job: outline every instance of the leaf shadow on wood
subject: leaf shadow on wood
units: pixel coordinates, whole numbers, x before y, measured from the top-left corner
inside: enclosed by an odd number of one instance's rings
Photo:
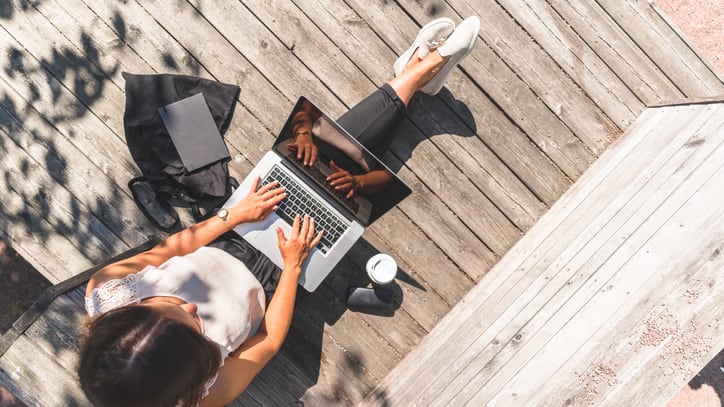
[[[91,236],[97,233],[98,221],[93,218],[103,217],[111,223],[119,218],[108,209],[107,199],[119,198],[111,195],[92,202],[81,202],[73,193],[67,193],[82,180],[70,178],[66,141],[89,136],[66,124],[90,114],[90,109],[102,96],[111,76],[118,70],[118,64],[107,67],[100,60],[100,54],[89,34],[82,32],[79,36],[80,49],[65,47],[51,48],[45,56],[38,57],[11,44],[3,49],[8,57],[3,67],[6,77],[7,90],[0,96],[0,145],[5,153],[19,163],[2,168],[6,191],[17,197],[6,201],[0,221],[0,228],[10,233],[20,224],[24,224],[27,232],[39,240],[41,244],[47,244],[53,235],[62,234],[69,236]],[[79,238],[72,242],[95,261],[100,261],[118,251],[123,243],[114,238],[103,242],[90,238]],[[60,146],[59,133],[64,136],[65,150]],[[8,5],[16,13],[24,11],[16,6]],[[43,109],[50,101],[53,110]],[[110,187],[114,194],[118,195],[118,189]]]

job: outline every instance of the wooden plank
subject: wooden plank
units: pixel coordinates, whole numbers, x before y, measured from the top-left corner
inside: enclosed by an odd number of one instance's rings
[[[690,46],[655,12],[647,0],[633,0],[625,2],[606,0],[597,2],[641,48],[676,85],[687,97],[697,97],[718,95],[724,92],[724,84],[692,50]]]
[[[65,296],[59,296],[47,309],[28,329],[23,336],[34,345],[36,349],[47,355],[52,355],[56,363],[70,373],[54,380],[68,382],[64,386],[80,388],[76,378],[76,371],[79,359],[78,353],[86,319],[85,310]],[[36,354],[27,355],[27,364],[37,363],[34,359]]]
[[[567,160],[574,164],[574,159],[563,158],[550,149],[576,147],[574,137],[565,137],[566,131],[558,133],[542,133],[538,131],[525,134],[509,120],[491,100],[481,93],[478,86],[455,69],[447,83],[447,87],[452,93],[443,92],[438,99],[442,99],[453,111],[457,110],[454,106],[462,102],[468,110],[464,117],[475,117],[475,123],[470,127],[476,134],[522,181],[539,199],[550,204],[567,188],[569,182],[550,160],[537,149],[541,148],[556,159],[556,163],[567,170],[581,164],[580,170],[572,170],[572,173],[580,174],[587,165],[579,162],[571,167],[564,164]],[[353,7],[356,12],[369,22],[377,34],[401,53],[407,48],[420,27],[409,20],[408,12],[422,14],[418,21],[427,21],[432,18],[416,7],[405,11],[393,3],[370,7],[364,2],[354,2]],[[555,134],[563,135],[561,141],[549,138],[535,146],[528,138],[529,134],[533,137],[541,134],[548,136]],[[464,61],[463,67],[469,72],[478,68],[477,62],[484,59],[470,57]],[[473,52],[473,56],[490,51],[482,44],[477,44]],[[472,137],[457,140],[463,145],[474,142]],[[488,83],[490,79],[497,76],[485,73],[485,79],[480,83]],[[541,120],[539,129],[546,128],[547,120]],[[536,114],[536,109],[530,109],[527,113],[529,117]],[[577,158],[588,155],[580,149]],[[496,57],[489,55],[487,61],[495,61]],[[447,13],[443,8],[437,16]],[[455,100],[449,95],[455,95]]]
[[[562,226],[553,239],[568,247],[564,252],[546,251],[546,256],[553,253],[550,263],[537,263],[527,276],[537,276],[531,285],[518,283],[515,288],[510,290],[505,299],[494,302],[508,307],[465,353],[477,355],[472,360],[467,356],[460,360],[480,369],[466,369],[456,376],[445,391],[445,395],[435,399],[440,402],[460,402],[474,396],[475,400],[485,400],[497,392],[512,372],[516,371],[528,356],[524,349],[536,349],[534,342],[548,340],[550,331],[555,332],[555,326],[548,318],[562,323],[567,320],[563,310],[570,307],[571,298],[578,298],[585,292],[594,293],[605,280],[599,273],[607,273],[617,269],[608,262],[611,256],[622,256],[618,248],[625,243],[633,246],[633,232],[646,233],[636,229],[647,224],[648,205],[654,207],[664,200],[670,199],[669,194],[676,190],[682,178],[690,174],[684,170],[687,163],[696,167],[700,158],[711,152],[711,148],[721,145],[715,138],[708,149],[706,143],[694,154],[688,149],[665,164],[661,172],[662,163],[656,163],[654,174],[648,176],[648,168],[635,173],[653,181],[645,183],[643,188],[630,190],[613,186],[609,189],[600,187],[604,193],[612,190],[621,192],[606,195],[615,198],[610,200],[602,199],[607,208],[603,211],[586,211],[589,221],[577,222],[582,226],[568,230]],[[638,179],[630,175],[623,180],[632,184],[637,184]],[[684,134],[688,140],[693,132],[682,131],[676,135]],[[589,276],[592,272],[600,269],[595,278]],[[678,199],[686,199],[689,195],[676,195]],[[682,167],[682,173],[673,173],[676,169]],[[671,154],[665,150],[660,150],[664,156]],[[699,129],[695,121],[692,129]],[[583,286],[595,288],[579,289]],[[492,366],[486,365],[494,359]],[[499,343],[491,342],[494,337]],[[608,241],[615,243],[607,246]]]
[[[228,37],[243,43],[245,38],[259,37],[259,32],[268,29],[274,36],[274,42],[281,41],[280,47],[286,47],[291,53],[275,51],[276,44],[268,41],[270,49],[251,61],[258,66],[273,66],[277,65],[273,60],[274,54],[283,56],[285,60],[292,59],[297,60],[317,78],[313,80],[300,80],[304,85],[303,93],[319,93],[318,88],[329,88],[345,106],[352,106],[378,88],[357,65],[358,55],[346,51],[335,46],[328,32],[319,28],[316,22],[319,13],[329,13],[323,9],[318,9],[312,14],[303,12],[295,2],[278,2],[267,0],[244,1],[244,4],[233,2],[221,7],[212,1],[202,0],[199,5],[204,15],[221,31]],[[242,26],[234,23],[238,18],[248,22],[258,19],[258,23]],[[338,110],[336,114],[341,114],[345,110]],[[271,79],[275,84],[279,81]],[[322,82],[317,85],[316,80]]]
[[[74,183],[72,189],[91,189],[85,195],[104,184],[108,184],[103,195],[88,198],[87,205],[91,205],[97,213],[105,214],[106,219],[115,218],[110,224],[122,237],[145,240],[145,235],[150,234],[150,224],[133,205],[123,205],[118,202],[129,198],[129,193],[125,191],[125,184],[119,185],[115,180],[130,179],[133,172],[137,170],[131,161],[125,145],[109,131],[108,127],[81,105],[75,106],[76,112],[63,112],[63,108],[59,109],[56,103],[73,106],[74,102],[70,101],[75,97],[39,65],[48,63],[46,59],[41,59],[39,64],[29,55],[19,51],[14,55],[22,69],[12,75],[0,74],[5,83],[18,92],[6,93],[6,97],[13,101],[14,105],[27,106],[21,113],[17,113],[18,121],[22,121],[34,139],[47,145],[51,153],[46,158],[65,167],[66,174],[61,173],[55,175],[67,178],[69,183]],[[83,151],[94,165],[78,164],[66,158],[63,154],[75,154],[76,151]],[[94,168],[99,168],[105,175],[94,177]],[[63,139],[43,135],[61,132]],[[33,82],[42,83],[48,82],[47,88],[43,86],[33,86]],[[7,43],[20,47],[9,37],[5,37]],[[126,209],[120,216],[114,208],[119,207]],[[41,45],[37,45],[38,53],[46,52]],[[101,141],[101,134],[109,135],[108,140]],[[78,172],[73,172],[76,165],[82,167]],[[79,177],[70,179],[67,175],[76,175]],[[77,129],[83,129],[79,138]],[[65,98],[68,102],[59,102]],[[91,183],[98,184],[90,188]],[[0,35],[7,35],[4,30]],[[108,157],[116,157],[111,161]]]
[[[469,228],[498,256],[502,255],[520,236],[520,232],[470,181],[452,162],[443,158],[435,146],[425,142],[415,130],[412,123],[404,121],[398,127],[398,135],[393,142],[391,148],[397,153],[408,151],[413,151],[412,156],[404,162],[437,196],[443,197],[446,204],[456,215]]]
[[[0,360],[0,381],[16,396],[24,403],[28,405],[65,406],[91,406],[77,386],[70,385],[68,381],[60,381],[56,379],[73,375],[58,365],[53,355],[39,351],[34,344],[22,335],[15,343],[3,356]],[[27,355],[34,355],[33,363],[27,363]]]
[[[22,2],[29,11],[21,13],[20,6],[16,6],[16,18],[4,21],[3,27],[16,38],[22,38],[22,46],[37,59],[40,65],[57,79],[69,93],[67,100],[69,106],[64,116],[47,115],[61,120],[66,117],[86,117],[89,106],[102,107],[112,112],[122,112],[124,108],[124,100],[112,96],[121,89],[107,81],[108,74],[117,70],[117,66],[105,66],[99,61],[92,40],[84,33],[79,40],[84,43],[84,48],[76,47],[54,27],[46,21],[36,9],[30,8],[28,3]],[[98,117],[102,125],[114,128],[122,128],[122,115],[106,114]],[[58,102],[57,90],[53,89],[53,101]],[[48,38],[54,38],[53,47],[48,47]],[[115,133],[117,140],[122,141],[121,133]]]
[[[293,404],[303,397],[307,391],[315,385],[309,372],[303,371],[298,365],[294,364],[284,352],[280,352],[272,359],[258,376],[258,378],[266,383],[269,388],[283,396],[284,404]],[[256,377],[251,387],[256,387]],[[249,393],[248,389],[244,394]]]
[[[666,343],[664,353],[657,358],[653,358],[644,366],[639,369],[645,373],[639,375],[633,380],[627,380],[631,387],[642,391],[619,392],[607,397],[604,403],[608,405],[622,405],[618,403],[641,403],[645,400],[661,404],[670,402],[681,390],[685,385],[695,378],[700,370],[719,353],[724,345],[721,340],[724,333],[720,322],[724,312],[721,301],[710,304],[705,304],[705,308],[696,313],[686,326]],[[656,372],[661,366],[665,367],[664,374],[651,374],[648,372]],[[720,299],[722,294],[721,284],[717,289]]]
[[[360,363],[355,354],[346,350],[334,343],[332,338],[328,335],[323,335],[323,327],[311,318],[308,313],[297,307],[290,332],[285,343],[284,353],[297,364],[312,374],[315,381],[315,386],[306,392],[301,399],[305,404],[318,405],[333,404],[351,404],[363,398],[375,384],[375,380]]]
[[[2,232],[4,236],[9,236],[14,249],[32,264],[34,268],[53,284],[64,280],[68,271],[78,269],[92,265],[91,261],[82,253],[78,251],[77,247],[64,236],[54,232],[54,225],[49,224],[36,209],[31,206],[27,206],[20,196],[3,192],[3,198],[0,202],[0,207],[2,211]],[[37,231],[45,231],[38,235]]]
[[[117,244],[117,237],[96,217],[83,205],[79,203],[71,193],[55,180],[51,179],[43,168],[43,163],[28,158],[25,151],[12,142],[4,144],[6,155],[0,166],[5,178],[5,182],[1,190],[2,196],[17,195],[19,199],[11,201],[21,202],[22,206],[13,208],[11,216],[18,217],[30,207],[52,226],[52,230],[45,233],[58,233],[65,236],[88,258],[98,260],[109,257]],[[0,131],[0,136],[7,137],[7,133]],[[65,275],[61,272],[54,276]],[[72,273],[72,269],[65,272]]]
[[[404,200],[399,206],[410,219],[414,219],[417,226],[441,248],[468,276],[477,281],[494,263],[497,256],[480,239],[470,236],[470,231],[465,223],[443,202],[439,199],[429,199],[431,194],[424,183],[420,179],[416,178],[413,172],[407,168],[403,168],[398,175],[416,192]]]
[[[410,114],[415,125],[424,130],[427,137],[472,183],[478,189],[521,231],[528,230],[549,207],[529,189],[522,182],[494,152],[474,134],[475,125],[466,127],[462,119],[471,114],[463,103],[451,103],[456,110],[446,109],[450,106],[442,103],[439,98],[432,98],[419,95],[413,98]],[[548,189],[555,189],[556,185],[548,185]],[[509,125],[507,121],[502,125]]]
[[[437,363],[432,359],[445,349],[444,344],[456,337],[455,332],[458,326],[481,310],[476,306],[470,305],[466,307],[456,307],[420,345],[407,358],[402,361],[392,373],[385,378],[382,386],[378,388],[378,392],[384,392],[396,396],[391,401],[406,399],[405,389],[413,386],[410,381],[415,380],[419,374],[416,367],[420,364],[432,364]],[[517,265],[508,264],[511,258],[511,254],[503,258],[493,270],[492,277],[497,279],[490,282],[491,274],[486,277],[486,284],[480,284],[468,294],[468,298],[475,298],[479,299],[486,298],[501,287],[502,282],[509,278],[509,273],[498,274],[494,272],[505,265],[507,270],[514,269],[518,270],[515,274],[520,278],[520,270]],[[537,236],[532,232],[539,228],[546,227],[548,217],[544,216],[541,220],[532,230],[511,252],[517,257],[521,255],[520,251],[524,243],[532,238],[528,236]],[[454,340],[464,349],[467,344],[459,342],[459,337]],[[440,371],[443,375],[446,371],[442,365]],[[541,243],[541,238],[533,247]],[[565,199],[561,204],[566,205]],[[574,188],[579,184],[574,184]],[[444,382],[444,378],[439,381]]]
[[[61,61],[54,61],[53,50],[47,48],[41,37],[37,43],[26,40],[22,47],[4,30],[18,28],[23,35],[29,34],[35,31],[13,24],[4,23],[0,35],[1,43],[12,45],[16,70],[11,73],[3,71],[0,76],[9,89],[13,89],[14,93],[6,93],[16,107],[16,111],[23,111],[20,119],[24,122],[31,120],[36,113],[41,120],[35,121],[43,126],[38,128],[37,132],[59,132],[74,143],[79,150],[87,152],[87,157],[106,173],[112,179],[130,179],[129,175],[136,171],[135,166],[127,152],[126,146],[108,128],[99,118],[91,114],[84,105],[77,100],[75,94],[65,87],[44,69],[44,65],[61,64]],[[52,55],[32,55],[28,52],[34,49],[39,53]],[[68,54],[79,56],[68,50]],[[107,157],[115,157],[109,161]]]
[[[683,338],[693,338],[687,331],[691,328],[679,321],[693,321],[701,337],[720,338],[720,335],[707,335],[708,329],[721,330],[721,324],[716,323],[717,316],[721,317],[723,303],[715,301],[722,295],[721,279],[717,279],[717,270],[721,268],[721,239],[698,240],[698,253],[711,255],[682,257],[671,266],[666,285],[662,287],[660,277],[649,278],[642,290],[646,295],[632,293],[622,306],[630,309],[616,322],[610,321],[590,339],[552,375],[558,384],[536,394],[530,402],[553,405],[562,404],[569,400],[573,403],[596,400],[600,402],[608,395],[614,393],[614,385],[627,389],[624,393],[618,392],[618,401],[630,394],[632,399],[641,398],[656,404],[664,404],[693,376],[694,372],[688,372],[684,365],[701,364],[699,348],[678,366],[672,365],[677,356],[674,351],[668,356],[674,356],[667,361],[662,353]],[[584,375],[597,367],[615,367],[615,384],[595,383]],[[724,344],[711,346],[712,358]],[[698,347],[704,343],[690,343]],[[700,294],[709,300],[700,300]]]
[[[43,179],[38,187],[72,191],[72,195],[60,201],[66,209],[70,208],[76,218],[81,210],[89,216],[96,217],[117,234],[116,239],[103,243],[100,239],[107,240],[104,232],[93,237],[101,247],[110,248],[110,253],[115,253],[120,249],[125,249],[124,241],[139,241],[145,239],[150,230],[150,225],[142,220],[137,222],[137,227],[129,228],[124,215],[118,215],[119,211],[129,215],[133,213],[135,205],[125,198],[124,193],[96,166],[86,160],[73,160],[66,158],[82,155],[80,151],[61,135],[50,137],[38,132],[37,128],[42,124],[32,119],[21,122],[19,118],[0,104],[0,118],[4,123],[7,145],[23,146],[7,156],[9,161],[23,158],[27,160],[34,160],[42,169],[36,169],[38,179]],[[78,226],[76,219],[69,222]],[[53,176],[53,180],[49,179],[49,173]]]
[[[384,377],[387,373],[401,358],[389,344],[375,333],[371,331],[370,327],[356,313],[346,312],[346,306],[326,285],[322,285],[312,295],[308,295],[300,305],[300,309],[308,314],[317,324],[322,325],[326,324],[324,331],[334,342],[339,344],[345,351],[353,355],[372,376],[378,379]],[[369,352],[372,348],[375,352]]]
[[[593,99],[603,112],[622,128],[628,127],[643,109],[644,105],[622,80],[620,76],[599,57],[547,2],[529,1],[524,2],[505,0],[501,0],[500,4],[552,59]]]
[[[662,100],[680,98],[684,95],[677,87],[631,38],[626,34],[612,17],[595,2],[571,2],[560,0],[549,0],[550,5],[565,21],[605,63],[613,69],[645,105],[649,106]]]
[[[100,22],[104,19],[95,14],[79,0],[71,0],[60,3],[44,3],[38,10],[49,17],[56,24],[65,23],[60,29],[80,29],[80,32],[90,31],[104,34],[100,36],[107,40],[97,45],[98,51],[109,64],[114,64],[120,68],[116,74],[111,77],[112,82],[120,89],[124,87],[124,81],[120,74],[121,70],[129,72],[147,72],[151,68],[145,60],[157,54],[156,49],[152,50],[150,55],[138,55],[127,46],[117,46],[123,34],[112,31],[106,24]],[[258,121],[250,117],[247,110],[241,108],[232,118],[232,124],[225,135],[233,159],[229,163],[230,171],[233,175],[247,172],[251,165],[238,148],[253,149],[247,139],[241,136],[244,131],[254,132],[266,131],[258,125]],[[154,31],[148,37],[144,33],[161,29],[142,11],[136,10],[138,16],[146,16],[143,33],[133,29],[138,35],[143,34],[144,39],[160,37],[159,33]],[[177,56],[182,59],[188,57],[180,51],[177,43],[175,48],[161,37],[156,45],[167,50],[166,57],[172,59]],[[104,112],[100,109],[94,108],[101,115],[114,115],[122,117],[123,113],[110,111]],[[201,70],[197,73],[203,77],[210,77],[206,71]],[[123,128],[114,128],[115,133],[123,133]],[[113,14],[106,19],[120,18],[117,14]],[[177,49],[178,55],[170,53],[170,49]],[[112,40],[114,34],[119,36]],[[123,98],[119,93],[116,97]],[[66,6],[66,10],[59,8]],[[83,45],[76,43],[77,47]]]
[[[373,313],[345,311],[360,318],[367,326],[362,332],[382,338],[394,351],[397,357],[407,354],[424,336],[427,332],[411,315],[408,311],[412,308],[408,302],[406,309],[401,307],[405,302],[402,287],[394,284],[387,287],[393,291],[393,301],[395,305],[391,312],[378,315]],[[355,264],[349,257],[362,257],[366,260],[370,258],[370,253],[378,253],[373,249],[367,252],[370,249],[363,248],[361,253],[346,257],[340,262],[332,273],[332,278],[328,279],[325,283],[342,304],[346,304],[348,290],[354,287],[366,287],[371,285],[363,265]],[[417,304],[425,305],[424,300],[415,298]]]
[[[671,271],[666,262],[676,261],[681,257],[698,256],[700,251],[689,251],[700,235],[708,239],[720,228],[724,215],[712,210],[711,198],[722,194],[721,187],[715,187],[711,184],[720,185],[724,170],[720,170],[712,177],[712,167],[700,174],[692,175],[687,181],[694,185],[683,185],[671,195],[670,199],[653,212],[645,211],[640,215],[651,215],[644,224],[633,233],[624,232],[628,238],[614,253],[596,253],[596,257],[609,255],[605,264],[597,262],[591,266],[596,272],[577,293],[549,318],[539,334],[528,338],[528,342],[523,343],[520,350],[506,366],[506,371],[495,375],[470,401],[475,403],[499,400],[504,403],[514,394],[515,400],[525,400],[533,395],[533,390],[519,378],[501,387],[524,366],[530,372],[539,372],[545,378],[560,365],[591,337],[592,332],[604,325],[609,317],[626,315],[628,310],[617,307],[621,299],[638,295],[637,290],[650,277],[660,281],[661,277],[667,278]],[[550,353],[557,353],[554,361],[539,355]],[[535,318],[547,318],[542,312]],[[621,240],[618,234],[610,240]],[[722,164],[714,164],[714,170]],[[724,148],[720,148],[720,153],[724,153]]]
[[[724,82],[724,79],[714,64],[705,57],[699,51],[683,32],[678,28],[676,23],[663,11],[659,5],[653,2],[649,2],[649,5],[655,14],[655,18],[661,19],[668,28],[668,29],[672,31],[686,44],[696,57],[700,63],[707,67],[709,71],[717,77],[720,83]]]
[[[286,47],[282,46],[272,33],[254,17],[246,12],[241,3],[228,3],[225,9],[230,16],[237,16],[240,20],[225,24],[232,27],[215,26],[209,19],[210,14],[215,12],[207,7],[199,10],[189,3],[170,0],[159,0],[151,2],[139,3],[155,20],[174,36],[177,40],[188,48],[197,43],[196,51],[191,53],[219,80],[242,86],[241,79],[245,82],[242,94],[255,95],[264,95],[264,98],[250,98],[247,103],[242,97],[242,103],[270,128],[278,129],[300,94],[299,89],[305,84],[307,88],[316,90],[311,94],[327,108],[334,112],[345,111],[341,103],[322,86],[318,86],[319,80],[311,74]],[[254,72],[254,77],[240,76],[247,71]],[[215,47],[203,47],[202,43],[213,43]],[[193,23],[194,30],[186,29]],[[267,112],[258,111],[262,106]],[[199,42],[199,37],[205,38],[203,42]]]
[[[580,88],[574,81],[562,72],[555,62],[551,60],[521,27],[497,4],[481,9],[477,9],[465,0],[450,1],[450,6],[454,13],[461,16],[480,15],[485,23],[481,24],[480,39],[491,48],[509,65],[565,124],[596,154],[600,153],[619,132],[617,127],[624,128],[629,122],[623,123],[614,121],[620,118],[606,116]],[[483,46],[476,47],[468,59],[462,63],[463,68],[474,61],[481,63],[487,60],[478,55]],[[420,10],[421,6],[410,1],[406,8]],[[475,77],[476,82],[485,83],[485,78]]]
[[[639,153],[631,153],[657,125],[667,129],[668,124],[660,121],[666,119],[671,120],[672,110],[652,110],[646,112],[635,124],[621,141],[613,145],[604,159],[595,163],[590,171],[563,196],[553,209],[560,217],[544,216],[522,240],[498,264],[486,277],[483,284],[479,284],[468,294],[468,298],[480,305],[474,306],[456,307],[436,328],[384,381],[377,391],[396,395],[391,401],[405,399],[404,389],[410,389],[412,377],[418,383],[416,366],[434,363],[432,358],[440,353],[443,346],[454,337],[458,350],[467,346],[456,337],[455,326],[473,326],[474,322],[464,323],[478,313],[482,312],[492,316],[490,309],[478,308],[486,303],[480,303],[481,299],[492,299],[491,306],[496,304],[494,293],[500,293],[504,283],[510,286],[525,275],[530,266],[521,267],[521,262],[535,250],[546,252],[552,250],[549,245],[540,246],[545,242],[552,243],[553,239],[546,240],[549,235],[560,228],[560,219],[566,219],[574,223],[578,222],[577,218],[571,215],[586,198],[590,203],[600,200],[594,193],[602,181],[612,182],[622,177],[615,172],[623,173],[625,167],[620,165],[626,160],[634,157],[641,162],[649,162],[665,155],[657,146],[652,146],[653,150],[645,149]],[[590,208],[581,210],[596,213],[597,209]],[[669,140],[657,138],[662,145]],[[445,369],[441,366],[441,371],[444,375]],[[509,270],[516,270],[512,275]],[[438,377],[438,382],[445,380]]]

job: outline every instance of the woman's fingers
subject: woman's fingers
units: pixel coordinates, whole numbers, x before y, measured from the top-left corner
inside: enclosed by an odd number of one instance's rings
[[[311,248],[316,246],[321,240],[323,233],[323,231],[319,231],[316,235],[312,241],[309,246]]]
[[[257,191],[259,184],[261,180],[261,177],[257,175],[252,182],[252,187],[251,185],[250,193],[255,193],[253,192]]]
[[[272,181],[267,184],[263,185],[262,187],[258,189],[254,189],[257,193],[262,194],[262,195],[274,190],[283,189],[279,184],[278,181]],[[257,183],[258,185],[258,180],[261,178],[257,176]]]
[[[272,202],[272,204],[276,204],[282,201],[286,197],[286,193],[284,188],[277,188],[266,192],[259,197],[264,201]]]
[[[290,237],[291,240],[295,240],[298,239],[300,231],[300,226],[301,220],[300,215],[296,214],[294,219],[293,222]]]
[[[312,238],[314,234],[314,229],[315,223],[313,218],[311,218],[307,217],[309,226],[305,236],[306,236],[307,240],[307,241],[311,241]]]
[[[310,220],[309,216],[305,214],[303,219],[299,233],[299,237],[304,240],[305,240],[309,230]]]
[[[277,226],[276,231],[278,239],[278,244],[281,250],[286,243],[287,240],[281,227]]]
[[[322,231],[315,233],[315,223],[313,218],[309,218],[309,227],[306,234],[306,241],[308,249],[310,250],[318,244],[321,240],[322,235]]]

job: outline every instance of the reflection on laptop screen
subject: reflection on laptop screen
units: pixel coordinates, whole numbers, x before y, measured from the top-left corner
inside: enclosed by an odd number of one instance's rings
[[[358,220],[363,225],[369,225],[411,193],[410,188],[376,157],[310,101],[303,97],[298,102],[274,145],[274,149],[298,170],[302,172],[312,179],[319,189],[324,191]],[[300,160],[298,157],[303,146],[296,142],[303,139],[310,140],[317,150],[317,161],[304,165],[304,151]],[[311,134],[305,132],[311,129]]]

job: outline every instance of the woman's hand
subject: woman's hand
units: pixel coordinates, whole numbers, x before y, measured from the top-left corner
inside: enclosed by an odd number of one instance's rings
[[[270,183],[259,188],[260,178],[258,175],[253,182],[249,194],[230,210],[231,223],[235,225],[246,222],[257,222],[265,219],[278,208],[278,204],[287,197],[284,188],[279,187],[276,181]]]
[[[344,169],[336,165],[334,161],[330,161],[330,168],[334,171],[331,175],[327,177],[327,180],[334,189],[346,193],[346,198],[352,198],[359,187],[357,178]]]
[[[316,162],[318,155],[318,148],[313,142],[312,135],[309,131],[306,131],[296,134],[295,142],[288,145],[289,149],[297,152],[297,159],[303,161],[303,165],[307,166],[311,166]]]
[[[301,266],[308,256],[312,248],[316,246],[320,241],[322,236],[322,230],[315,235],[314,228],[314,220],[307,215],[303,216],[305,220],[301,221],[300,216],[296,215],[292,225],[292,229],[289,238],[286,238],[281,228],[277,226],[278,244],[283,260],[285,266],[292,266],[296,270],[301,272]]]

